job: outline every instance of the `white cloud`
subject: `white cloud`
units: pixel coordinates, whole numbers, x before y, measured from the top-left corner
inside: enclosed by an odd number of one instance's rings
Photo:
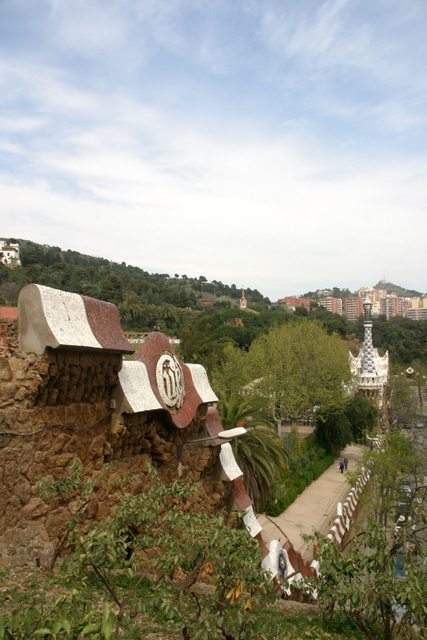
[[[427,160],[421,144],[425,133],[424,79],[416,87],[409,57],[398,58],[412,32],[395,42],[392,37],[403,21],[414,31],[415,18],[425,14],[421,4],[412,16],[392,3],[380,4],[376,18],[347,0],[302,3],[267,1],[230,4],[225,1],[135,1],[56,0],[42,32],[35,29],[33,38],[56,26],[33,59],[23,51],[9,50],[0,65],[1,141],[0,150],[0,211],[3,233],[126,262],[151,270],[199,275],[260,289],[273,298],[319,286],[344,286],[358,278],[367,282],[385,272],[400,274],[399,283],[421,288],[414,278],[425,279],[423,263],[427,192],[424,178]],[[418,153],[405,143],[414,131],[421,133]],[[378,21],[388,4],[393,7],[382,34]],[[399,259],[410,246],[411,261]],[[241,29],[233,39],[234,24]]]
[[[128,134],[121,123],[116,128],[93,130],[90,135],[74,140],[73,151],[44,153],[37,156],[38,170],[48,175],[51,170],[58,180],[74,186],[61,194],[46,181],[4,181],[0,188],[0,200],[8,205],[7,215],[15,220],[13,235],[40,239],[40,224],[49,237],[43,240],[49,244],[59,244],[58,233],[68,245],[72,237],[79,245],[72,248],[164,272],[204,273],[207,277],[241,282],[266,292],[288,286],[282,283],[313,279],[313,270],[320,283],[331,278],[331,272],[342,279],[346,273],[349,279],[367,263],[371,269],[380,261],[388,265],[405,243],[410,243],[415,253],[423,248],[422,236],[414,238],[414,226],[425,226],[425,188],[422,167],[417,164],[385,162],[381,165],[354,156],[324,155],[319,148],[311,146],[312,158],[300,151],[294,138],[274,140],[258,136],[242,145],[241,139],[220,139],[176,129],[164,122],[160,130],[160,149],[167,137],[170,146],[155,160],[144,157],[144,150],[130,143]]]

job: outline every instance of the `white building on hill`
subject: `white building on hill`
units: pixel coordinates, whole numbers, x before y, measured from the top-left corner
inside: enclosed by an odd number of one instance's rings
[[[8,242],[4,240],[0,240],[0,262],[6,266],[13,268],[21,265],[19,253],[19,243],[14,243]]]

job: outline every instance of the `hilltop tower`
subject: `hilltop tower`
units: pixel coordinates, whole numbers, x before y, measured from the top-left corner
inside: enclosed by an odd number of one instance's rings
[[[247,308],[247,299],[246,299],[244,290],[242,287],[241,291],[242,293],[239,306],[241,310],[246,310]]]

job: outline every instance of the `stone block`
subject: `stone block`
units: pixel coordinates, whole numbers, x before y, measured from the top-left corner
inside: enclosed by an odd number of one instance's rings
[[[28,390],[24,387],[26,386],[20,386],[14,396],[14,400],[19,403],[23,402],[28,395]]]
[[[45,516],[48,512],[49,508],[47,504],[39,498],[33,495],[28,503],[23,507],[22,512],[23,516],[28,520],[31,520]]]
[[[25,375],[27,370],[28,370],[29,366],[28,360],[21,354],[14,354],[16,355],[9,359],[9,364],[11,369],[15,376],[19,375],[20,379],[25,379]]]
[[[102,502],[102,501],[106,500],[107,497],[109,492],[108,487],[106,484],[104,484],[96,491],[97,499],[98,497],[98,502]]]
[[[10,495],[7,503],[4,510],[4,521],[9,529],[17,525],[22,518],[22,512],[21,503],[18,497],[14,495]]]
[[[38,365],[38,371],[41,376],[45,376],[49,373],[50,365],[48,361],[46,360],[41,360]],[[31,355],[36,355],[34,354],[28,354]]]
[[[2,382],[6,382],[11,381],[13,376],[12,371],[10,367],[8,359],[3,357],[0,357],[0,381]]]
[[[3,382],[0,387],[0,403],[4,403],[13,399],[15,394],[17,390],[17,388],[14,382]]]
[[[46,466],[40,463],[33,462],[26,471],[25,474],[32,486],[36,485],[38,490],[38,484],[40,480],[46,476],[47,472]]]
[[[27,478],[21,475],[17,482],[15,484],[13,490],[14,495],[18,497],[22,505],[24,505],[28,503],[31,497],[31,485]]]
[[[99,504],[97,515],[98,520],[103,520],[109,517],[111,512],[111,509],[108,503],[109,502],[103,502]]]
[[[87,505],[86,510],[86,514],[88,518],[96,518],[97,515],[99,511],[99,501],[97,497],[96,496],[92,496]]]
[[[68,472],[70,461],[73,459],[74,455],[73,453],[64,453],[60,454],[56,454],[44,464],[48,467],[53,467],[63,469],[62,473]]]
[[[0,514],[3,514],[4,514],[6,507],[10,499],[10,492],[5,488],[7,487],[1,487],[0,492]],[[0,519],[2,519],[2,516],[0,515]]]
[[[103,468],[104,464],[104,457],[102,456],[93,460],[93,468],[96,470],[100,470]]]
[[[95,354],[89,353],[80,353],[80,366],[83,367],[91,367],[94,365],[95,359]]]
[[[47,516],[45,526],[48,533],[50,540],[54,537],[59,538],[63,534],[65,530],[65,526],[66,522],[70,519],[70,514],[68,510],[64,506],[49,512]]]
[[[66,360],[67,364],[74,365],[80,365],[80,360],[81,354],[80,350],[76,351],[67,351],[66,354]]]

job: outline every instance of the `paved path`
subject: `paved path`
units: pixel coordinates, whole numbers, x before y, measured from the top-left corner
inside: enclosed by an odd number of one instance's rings
[[[258,521],[263,528],[262,534],[265,542],[275,539],[285,543],[288,539],[292,544],[295,550],[300,552],[304,559],[312,560],[312,546],[305,544],[301,536],[302,533],[311,535],[315,529],[323,534],[328,533],[336,514],[336,506],[338,502],[344,502],[351,488],[345,474],[341,474],[338,468],[339,458],[323,474],[300,494],[293,504],[278,517],[267,517],[262,514],[257,517]],[[347,457],[349,461],[349,471],[355,471],[364,454],[365,448],[350,444],[341,454],[342,458]]]

